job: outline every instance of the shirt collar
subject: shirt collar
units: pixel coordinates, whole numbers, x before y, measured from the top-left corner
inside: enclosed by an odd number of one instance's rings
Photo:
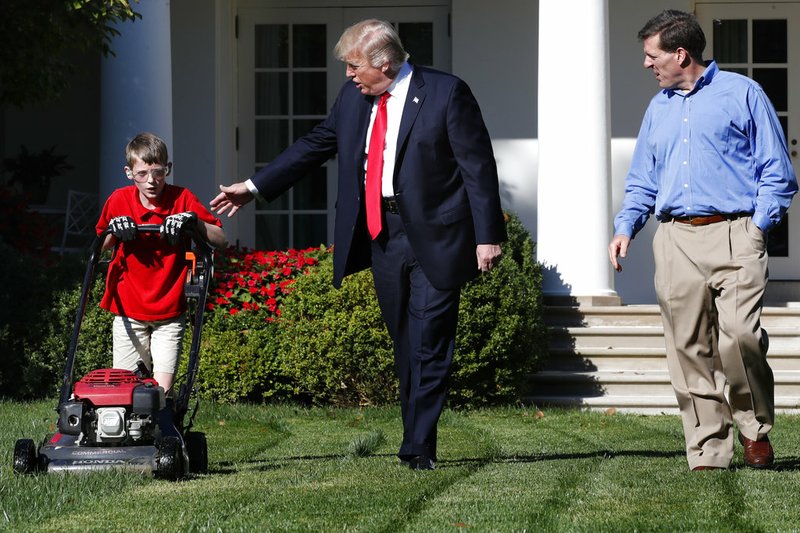
[[[393,97],[403,96],[407,93],[408,87],[412,73],[412,68],[408,62],[403,62],[397,76],[387,90]]]
[[[679,95],[685,97],[689,96],[697,92],[705,86],[710,84],[713,80],[713,79],[719,71],[719,69],[715,60],[706,62],[706,67],[703,75],[699,77],[691,91],[685,91],[673,89],[664,89],[664,93],[669,97],[676,95]]]

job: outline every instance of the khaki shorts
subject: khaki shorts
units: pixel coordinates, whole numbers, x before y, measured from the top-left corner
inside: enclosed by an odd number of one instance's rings
[[[147,368],[154,372],[159,372],[175,374],[182,349],[182,342],[185,329],[185,314],[174,318],[162,321],[142,322],[128,317],[116,316],[113,323],[113,367],[135,371],[139,360],[143,361]]]

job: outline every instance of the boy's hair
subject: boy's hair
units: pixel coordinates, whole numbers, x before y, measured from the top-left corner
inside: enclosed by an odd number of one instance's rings
[[[702,55],[706,45],[706,39],[702,29],[695,16],[686,12],[675,10],[665,10],[648,21],[638,34],[639,41],[643,41],[654,35],[659,34],[660,48],[666,52],[673,52],[680,48],[684,48],[695,61],[702,64]]]
[[[363,54],[368,63],[375,68],[379,68],[385,63],[390,63],[388,75],[395,75],[409,56],[403,46],[398,34],[392,25],[388,22],[375,19],[368,19],[354,24],[345,30],[334,48],[334,55],[341,61],[346,61],[348,57],[355,53]]]
[[[167,165],[169,161],[168,151],[166,143],[160,137],[148,132],[143,132],[136,135],[126,146],[126,159],[129,166],[133,167],[135,158],[147,164],[157,164]]]

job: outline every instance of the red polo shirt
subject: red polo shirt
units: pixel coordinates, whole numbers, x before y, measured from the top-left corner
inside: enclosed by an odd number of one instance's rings
[[[144,234],[131,241],[121,242],[113,260],[109,266],[105,293],[99,306],[115,314],[143,321],[154,321],[170,319],[182,314],[186,308],[184,285],[187,267],[183,247],[171,245],[157,234]],[[189,211],[195,212],[199,220],[221,227],[221,222],[186,188],[165,184],[162,205],[151,211],[142,205],[136,186],[128,186],[114,191],[105,204],[96,227],[98,235],[106,229],[110,220],[118,216],[130,216],[136,224],[162,224],[168,215]]]

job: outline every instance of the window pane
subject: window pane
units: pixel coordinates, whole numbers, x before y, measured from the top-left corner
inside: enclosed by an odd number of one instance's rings
[[[255,110],[257,115],[286,115],[289,113],[288,94],[288,74],[277,72],[257,72],[255,75],[255,81],[256,85],[255,90]]]
[[[713,38],[714,52],[715,59],[720,63],[747,63],[747,20],[716,20],[714,23],[714,34]]]
[[[788,118],[785,116],[779,116],[778,118],[782,128],[784,136],[784,139],[788,139]]]
[[[780,224],[773,228],[769,233],[767,250],[769,257],[788,257],[789,253],[788,238],[788,213],[783,218]]]
[[[304,135],[312,130],[314,126],[315,126],[323,120],[319,119],[297,119],[293,121],[293,141],[295,141]]]
[[[294,221],[295,226],[294,231],[294,248],[300,248],[317,247],[321,244],[327,244],[327,216],[323,214],[319,215],[299,215],[295,216]]]
[[[262,215],[256,215],[256,239],[255,248],[265,250],[284,250],[289,248],[289,215]]]
[[[326,67],[327,54],[328,52],[327,48],[326,25],[322,24],[310,24],[306,25],[293,25],[293,65],[295,68],[302,67]]]
[[[255,25],[255,68],[279,68],[288,66],[288,25]]]
[[[433,24],[429,22],[423,23],[401,23],[398,25],[398,32],[404,47],[410,55],[410,61],[416,64],[429,66],[433,65]]]
[[[753,63],[783,63],[787,62],[787,22],[784,18],[780,20],[753,20]]]
[[[295,209],[315,209],[324,210],[327,206],[327,167],[319,167],[308,176],[300,181],[293,187],[294,191],[294,200],[293,204]]]
[[[256,211],[279,211],[288,210],[290,204],[291,190],[286,192],[277,198],[270,201],[256,199]],[[262,167],[257,167],[256,171]]]
[[[266,163],[273,159],[288,146],[288,120],[268,119],[257,119],[255,126],[255,141],[256,157],[257,163]]]
[[[774,105],[775,109],[779,112],[788,110],[788,94],[787,69],[783,68],[753,68],[753,79],[761,85]]]
[[[301,114],[322,115],[326,114],[327,103],[326,98],[327,93],[326,82],[327,74],[324,72],[295,72],[293,75],[294,84],[293,89],[294,103],[293,110],[295,114]]]

